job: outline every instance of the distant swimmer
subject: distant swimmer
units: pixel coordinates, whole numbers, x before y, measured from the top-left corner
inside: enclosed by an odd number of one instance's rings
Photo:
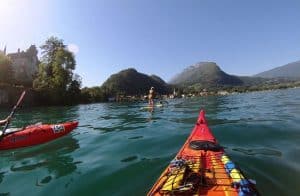
[[[154,102],[153,99],[155,98],[155,94],[154,87],[151,87],[149,91],[148,100],[149,98],[149,106],[153,107],[154,106]]]

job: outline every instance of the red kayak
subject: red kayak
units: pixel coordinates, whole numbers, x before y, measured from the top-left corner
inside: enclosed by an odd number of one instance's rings
[[[23,147],[26,147],[41,144],[56,139],[65,135],[69,133],[78,126],[78,122],[74,121],[76,122],[68,122],[60,124],[50,125],[47,124],[35,125],[28,126],[21,130],[16,131],[9,133],[9,132],[4,135],[5,136],[0,137],[0,150],[5,150]]]
[[[259,195],[252,181],[247,178],[229,158],[225,153],[223,148],[218,143],[216,139],[208,127],[205,117],[205,112],[201,110],[196,124],[192,132],[183,146],[175,158],[169,165],[156,182],[148,194],[148,196],[173,195],[194,195],[229,196],[246,196]]]

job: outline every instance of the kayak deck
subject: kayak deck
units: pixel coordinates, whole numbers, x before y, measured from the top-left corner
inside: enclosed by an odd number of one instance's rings
[[[204,114],[204,111],[201,111],[197,122],[191,134],[175,158],[162,174],[148,194],[148,196],[153,195],[217,195],[221,196],[240,195],[258,195],[258,194],[253,184],[248,180],[228,157],[225,153],[224,150],[218,143],[208,127]]]
[[[160,189],[147,194],[150,195],[179,195],[183,194],[196,195],[238,195],[238,192],[236,188],[234,188],[234,183],[240,181],[245,178],[238,170],[234,171],[229,174],[227,173],[223,163],[222,164],[221,157],[225,155],[222,153],[217,154],[213,154],[208,153],[200,156],[183,157],[178,157],[174,160],[161,177],[156,185]],[[181,164],[181,166],[175,166],[172,164]],[[234,177],[229,179],[228,175],[232,175]]]

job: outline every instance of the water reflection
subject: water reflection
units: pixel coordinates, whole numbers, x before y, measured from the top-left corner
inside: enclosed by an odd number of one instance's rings
[[[0,172],[0,185],[2,183],[4,176],[5,172]]]
[[[82,163],[79,161],[75,161],[71,154],[73,152],[80,147],[77,140],[70,136],[65,137],[60,139],[52,142],[34,147],[13,151],[8,151],[3,153],[2,156],[8,159],[7,161],[12,163],[9,170],[0,172],[0,184],[2,183],[6,172],[11,174],[19,172],[26,172],[41,169],[46,169],[48,175],[37,178],[42,180],[37,180],[36,185],[39,186],[42,184],[46,184],[50,182],[54,179],[57,179],[75,172],[77,168],[77,164]]]
[[[238,148],[234,148],[231,150],[235,151],[248,155],[254,156],[257,155],[261,155],[276,156],[281,157],[282,155],[283,154],[279,151],[272,149],[263,148],[255,149],[250,149]]]
[[[135,156],[130,156],[125,158],[120,161],[122,162],[130,162],[135,160],[139,158],[138,157],[134,155]]]
[[[111,103],[113,104],[93,105],[98,108],[96,114],[95,112],[90,114],[89,112],[85,113],[85,117],[91,115],[91,118],[87,119],[89,120],[84,122],[87,124],[81,124],[80,126],[88,127],[101,132],[105,133],[117,131],[129,131],[146,128],[148,122],[156,121],[163,118],[159,115],[155,115],[162,112],[164,108],[154,108],[154,110],[143,110],[139,109],[145,104],[115,104]]]

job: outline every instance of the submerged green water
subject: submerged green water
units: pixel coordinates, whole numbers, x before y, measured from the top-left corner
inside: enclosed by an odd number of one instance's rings
[[[54,107],[27,109],[19,110],[11,126],[17,127],[40,122],[56,123],[75,119],[80,122],[79,127],[71,134],[52,142],[34,147],[0,152],[0,195],[129,195],[145,195],[158,177],[179,150],[192,130],[200,108],[205,108],[209,124],[215,135],[233,161],[237,163],[248,177],[256,180],[259,191],[264,195],[300,195],[300,123],[300,89],[291,89],[269,92],[260,92],[219,97],[194,98],[170,100],[168,106],[163,108],[156,108],[152,114],[145,110],[139,110],[144,104],[120,104],[112,103],[83,105],[71,107]],[[1,110],[0,116],[5,117],[9,112]]]

